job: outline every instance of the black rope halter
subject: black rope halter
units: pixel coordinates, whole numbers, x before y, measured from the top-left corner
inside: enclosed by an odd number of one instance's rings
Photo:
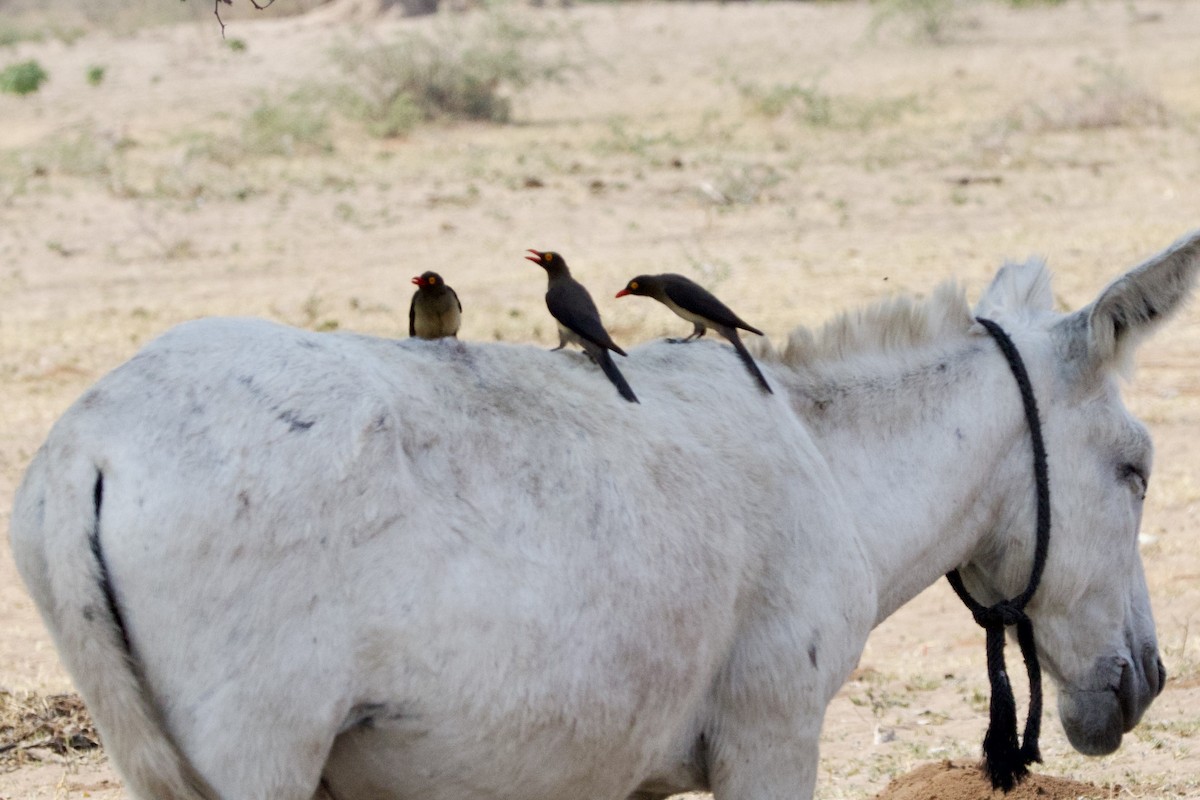
[[[987,664],[991,690],[989,726],[983,742],[984,768],[994,788],[1007,792],[1028,775],[1028,764],[1042,761],[1038,745],[1042,710],[1041,673],[1033,635],[1032,622],[1024,610],[1037,589],[1045,564],[1051,526],[1047,461],[1036,402],[1026,369],[1015,345],[999,325],[989,319],[977,318],[995,341],[1005,356],[1020,390],[1031,438],[1036,491],[1036,543],[1033,564],[1028,584],[1019,596],[985,607],[969,595],[957,568],[946,574],[951,586],[971,612],[976,622],[986,630]],[[1023,742],[1018,740],[1015,699],[1007,674],[1004,655],[1006,626],[1015,625],[1018,641],[1028,674],[1030,697]]]

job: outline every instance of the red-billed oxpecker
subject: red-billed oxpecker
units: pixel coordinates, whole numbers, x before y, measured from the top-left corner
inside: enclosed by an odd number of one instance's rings
[[[609,350],[625,356],[625,352],[613,342],[603,325],[597,308],[586,288],[572,277],[565,261],[559,253],[531,250],[526,258],[544,268],[548,276],[548,288],[545,298],[548,309],[557,322],[560,342],[554,350],[562,349],[568,342],[578,344],[600,367],[625,400],[635,403],[639,401],[609,355]]]
[[[746,323],[712,294],[689,278],[676,274],[640,275],[629,281],[625,288],[616,294],[618,298],[630,294],[646,296],[660,301],[679,316],[695,325],[693,333],[684,339],[668,339],[673,342],[686,342],[703,336],[707,328],[711,328],[731,343],[747,369],[765,393],[773,393],[771,388],[742,342],[737,331],[741,329],[762,336],[763,332]]]
[[[462,305],[457,295],[436,272],[427,271],[419,276],[412,278],[412,283],[418,287],[412,298],[409,313],[409,335],[425,339],[435,339],[445,337],[456,337],[461,321]]]

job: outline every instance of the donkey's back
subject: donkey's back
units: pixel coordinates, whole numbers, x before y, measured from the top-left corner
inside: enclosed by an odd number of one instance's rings
[[[631,407],[583,357],[520,347],[314,334],[255,320],[207,320],[179,326],[102,380],[67,412],[35,459],[17,499],[12,538],[18,564],[102,733],[114,763],[136,796],[148,798],[264,798],[307,800],[322,782],[338,797],[622,797],[652,776],[695,772],[694,741],[711,716],[712,693],[745,639],[759,635],[755,609],[797,603],[798,588],[770,583],[794,550],[781,542],[837,526],[839,511],[811,441],[785,404],[748,386],[732,353],[718,345],[650,346],[636,351],[625,371],[644,402]],[[817,695],[835,689],[852,657],[831,655]],[[835,537],[810,552],[841,547]]]

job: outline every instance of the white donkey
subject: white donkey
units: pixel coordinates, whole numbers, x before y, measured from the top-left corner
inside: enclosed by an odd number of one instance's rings
[[[826,706],[855,664],[872,627],[955,566],[977,598],[988,602],[1019,593],[1031,572],[1035,504],[1028,426],[1008,363],[952,285],[921,304],[898,301],[839,319],[815,338],[799,331],[765,369],[778,394],[765,398],[726,345],[652,343],[635,350],[624,366],[643,403],[626,404],[582,357],[517,346],[310,333],[256,320],[207,319],[174,328],[89,390],[56,425],[30,467],[16,500],[11,539],[20,570],[130,792],[143,800],[532,800],[652,798],[701,787],[737,800],[811,797],[817,773],[818,739]],[[1009,331],[1028,367],[1049,452],[1053,528],[1044,576],[1029,608],[1042,661],[1059,686],[1061,719],[1072,744],[1089,755],[1114,751],[1164,683],[1136,536],[1150,468],[1151,439],[1121,404],[1115,378],[1137,341],[1183,304],[1200,264],[1200,233],[1119,278],[1085,309],[1065,316],[1052,311],[1048,276],[1040,262],[1002,268],[976,309]]]

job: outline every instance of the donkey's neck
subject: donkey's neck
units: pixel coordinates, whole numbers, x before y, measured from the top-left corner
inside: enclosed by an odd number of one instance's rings
[[[876,625],[933,582],[988,546],[1006,492],[1026,491],[1032,480],[1013,467],[1027,458],[1026,431],[1018,391],[1001,353],[985,338],[962,339],[943,349],[932,348],[858,363],[832,364],[818,368],[792,387],[793,401],[810,425],[852,510],[864,554],[875,576],[879,602]]]

